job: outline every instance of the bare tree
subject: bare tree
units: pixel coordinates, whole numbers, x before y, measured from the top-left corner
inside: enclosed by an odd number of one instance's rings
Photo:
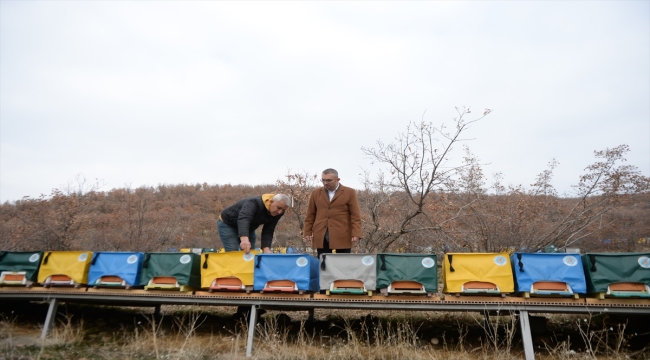
[[[54,250],[65,250],[75,245],[79,232],[85,227],[90,227],[89,223],[82,221],[83,216],[92,202],[98,189],[103,186],[103,182],[98,180],[92,185],[80,174],[72,181],[68,182],[67,186],[62,186],[63,190],[53,189],[50,196],[42,195],[37,199],[31,199],[27,197],[17,203],[16,216],[23,223],[23,227],[28,231],[32,239],[43,248]]]
[[[561,247],[570,246],[593,234],[613,225],[614,218],[603,216],[623,204],[632,196],[648,192],[650,181],[633,166],[625,165],[625,154],[630,150],[626,145],[595,152],[597,161],[586,168],[570,196],[560,197],[552,184],[553,175],[558,163],[554,158],[550,161],[547,168],[539,174],[529,188],[521,186],[502,186],[502,174],[496,174],[492,184],[488,184],[483,173],[480,160],[465,147],[465,153],[460,161],[454,159],[455,145],[467,139],[463,136],[471,125],[489,114],[491,110],[486,110],[474,120],[468,120],[470,109],[457,109],[458,115],[449,128],[444,125],[437,127],[429,123],[410,123],[405,133],[400,133],[392,143],[378,142],[375,148],[362,148],[364,153],[383,168],[373,182],[365,172],[364,188],[360,193],[360,202],[364,216],[364,237],[360,245],[364,251],[419,250],[428,247],[445,251],[509,251],[520,250],[535,251],[550,245]]]
[[[290,236],[290,241],[296,245],[304,248],[307,245],[302,238],[302,230],[304,227],[304,221],[306,214],[309,198],[313,189],[315,188],[318,174],[311,174],[304,170],[293,172],[289,168],[285,176],[286,180],[278,180],[276,184],[278,192],[283,193],[291,197],[292,201],[289,212],[292,214],[293,221],[284,220],[279,224],[280,228],[293,228],[289,231],[296,235]],[[293,223],[296,227],[288,226],[286,223]],[[293,241],[294,238],[298,241]]]
[[[569,246],[594,231],[612,224],[600,222],[604,215],[623,203],[632,195],[647,192],[649,188],[650,179],[642,175],[635,166],[621,164],[626,161],[625,154],[630,151],[628,145],[621,145],[614,148],[601,151],[594,151],[595,158],[602,160],[596,162],[586,168],[586,173],[581,176],[578,183],[574,188],[577,202],[568,208],[548,230],[539,234],[531,246],[538,248],[553,244],[564,246]]]
[[[403,236],[417,232],[442,230],[445,224],[460,216],[461,211],[472,202],[457,205],[459,212],[449,213],[444,217],[434,216],[439,208],[432,200],[434,196],[442,200],[446,191],[455,191],[457,178],[461,170],[465,169],[468,165],[460,162],[453,163],[453,153],[457,144],[468,139],[463,137],[466,131],[476,122],[482,119],[490,113],[491,109],[486,109],[475,119],[467,120],[471,113],[470,108],[456,108],[457,114],[450,127],[444,124],[438,127],[424,121],[409,124],[405,133],[399,133],[394,142],[386,144],[380,140],[374,148],[362,148],[363,153],[372,159],[373,164],[380,164],[385,168],[380,171],[377,181],[371,182],[366,181],[366,190],[379,194],[379,198],[369,203],[377,205],[388,198],[392,198],[393,216],[397,218],[397,225],[382,229],[376,221],[366,226],[365,241],[370,247],[385,251]]]
[[[623,204],[633,195],[647,192],[649,179],[641,175],[635,167],[621,164],[625,161],[624,155],[629,149],[625,144],[615,148],[594,152],[597,158],[602,159],[587,167],[585,174],[581,176],[573,197],[559,197],[555,189],[552,185],[553,173],[558,163],[555,159],[549,162],[547,169],[538,174],[535,181],[528,190],[520,186],[503,187],[500,182],[500,174],[496,176],[494,184],[488,189],[479,187],[477,191],[469,191],[467,187],[453,195],[456,197],[476,196],[476,201],[470,202],[461,216],[455,218],[452,226],[454,234],[450,242],[456,246],[467,248],[472,251],[536,251],[551,245],[561,248],[569,246],[595,233],[614,225],[613,218],[603,216]],[[460,179],[461,183],[469,177],[466,172]],[[485,195],[488,190],[494,191],[492,195]]]

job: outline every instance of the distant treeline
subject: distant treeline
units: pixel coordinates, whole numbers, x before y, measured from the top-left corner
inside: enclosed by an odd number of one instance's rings
[[[412,122],[390,142],[378,141],[375,146],[361,150],[379,168],[374,177],[364,170],[362,187],[357,190],[362,215],[363,235],[353,251],[366,252],[416,252],[443,253],[454,252],[537,251],[553,247],[558,249],[579,248],[584,251],[635,251],[646,247],[650,232],[650,180],[634,166],[627,164],[625,156],[631,149],[625,144],[594,152],[595,161],[584,169],[572,188],[572,195],[559,195],[551,183],[558,163],[554,158],[528,187],[520,185],[504,185],[502,173],[496,173],[490,181],[485,177],[481,160],[464,145],[462,155],[455,151],[466,138],[464,131],[492,112],[488,108],[476,115],[467,108],[455,108],[458,116],[446,124]],[[88,186],[84,178],[78,176],[75,184],[35,199],[27,198],[0,206],[0,250],[31,250],[158,251],[170,248],[205,248],[222,247],[214,225],[221,211],[241,198],[269,193],[285,193],[293,199],[293,205],[276,227],[274,245],[306,248],[301,233],[311,190],[320,185],[319,174],[288,170],[285,179],[270,185],[163,185],[102,191],[101,183]]]
[[[259,186],[198,184],[192,185],[159,185],[155,187],[125,188],[103,191],[94,188],[84,189],[53,190],[52,194],[35,199],[28,198],[0,205],[0,251],[33,250],[154,251],[187,247],[222,247],[215,225],[220,211],[243,197],[283,191],[294,198],[294,206],[281,220],[276,230],[274,246],[305,247],[301,234],[306,202],[313,187],[309,182],[288,176],[287,182]],[[496,195],[457,193],[438,193],[430,197],[419,215],[411,219],[406,218],[413,203],[403,191],[381,192],[359,188],[358,193],[364,220],[364,237],[355,250],[365,252],[389,251],[422,252],[537,250],[550,245],[557,247],[577,247],[585,251],[639,251],[649,245],[637,239],[650,237],[650,193],[632,194],[607,212],[591,214],[597,216],[593,221],[585,221],[586,213],[576,218],[569,215],[582,200],[552,196],[536,196],[519,192]],[[565,229],[580,221],[580,228]]]

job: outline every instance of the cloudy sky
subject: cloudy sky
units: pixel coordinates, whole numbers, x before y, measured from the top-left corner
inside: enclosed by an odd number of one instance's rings
[[[493,113],[468,131],[470,149],[486,163],[486,175],[502,171],[506,183],[529,185],[552,158],[559,160],[554,183],[560,192],[569,191],[585,167],[594,161],[593,151],[629,144],[628,162],[650,177],[650,1],[574,1],[360,2],[77,1],[0,1],[0,201],[15,201],[25,196],[38,197],[81,176],[104,181],[104,189],[186,183],[233,184],[272,184],[289,170],[317,173],[330,166],[339,170],[343,184],[358,187],[361,169],[375,170],[360,148],[373,146],[377,140],[390,141],[412,121],[424,120],[439,124],[455,116],[455,106],[470,106],[474,110],[494,109]]]

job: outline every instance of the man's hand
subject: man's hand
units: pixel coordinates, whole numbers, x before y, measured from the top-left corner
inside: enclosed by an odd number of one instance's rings
[[[353,243],[359,240],[361,238],[357,237],[352,237],[351,240]]]
[[[268,254],[272,254],[272,252],[270,248],[268,247],[264,247],[263,249],[263,253]]]
[[[304,236],[304,238],[306,241],[310,241],[310,243],[313,239],[313,235],[306,235],[308,236]]]
[[[241,237],[240,240],[240,249],[244,251],[247,255],[250,252],[251,248],[251,244],[248,237]]]

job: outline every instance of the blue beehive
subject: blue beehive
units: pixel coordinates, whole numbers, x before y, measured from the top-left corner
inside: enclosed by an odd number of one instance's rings
[[[254,290],[264,292],[294,292],[303,293],[306,291],[315,292],[319,292],[319,260],[312,256],[307,254],[259,254],[255,257],[254,280]]]
[[[144,253],[138,252],[98,252],[93,254],[88,276],[88,284],[92,286],[113,287],[123,287],[127,288],[139,286],[141,271],[141,267],[144,257]]]
[[[523,292],[525,297],[532,295],[543,296],[573,296],[578,299],[578,294],[586,294],[586,282],[582,264],[581,257],[577,254],[555,253],[516,253],[511,256],[511,262],[515,279],[516,291]]]

